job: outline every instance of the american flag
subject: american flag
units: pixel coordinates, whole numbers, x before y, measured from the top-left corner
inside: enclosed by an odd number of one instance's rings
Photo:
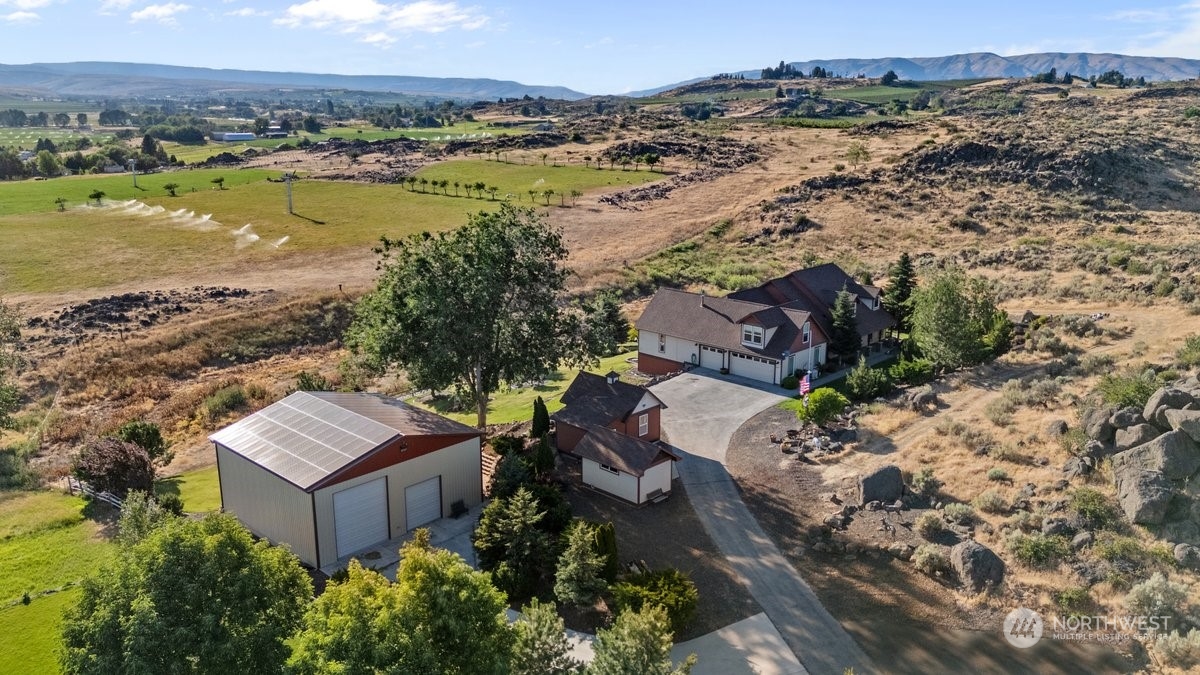
[[[809,377],[807,374],[800,380],[799,387],[799,394],[805,395],[809,394],[811,387]]]

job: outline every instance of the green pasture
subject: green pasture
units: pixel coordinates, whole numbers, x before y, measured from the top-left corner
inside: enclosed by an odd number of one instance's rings
[[[385,129],[368,125],[361,125],[341,127],[327,127],[321,133],[313,134],[301,131],[298,136],[281,139],[261,139],[233,142],[211,141],[202,145],[187,145],[171,142],[163,142],[164,150],[169,154],[186,163],[197,163],[224,152],[240,155],[248,148],[264,149],[274,149],[285,143],[295,146],[305,137],[315,143],[332,138],[341,138],[352,140],[374,141],[398,138],[407,138],[437,142],[446,142],[458,140],[480,140],[506,135],[516,135],[527,133],[528,129],[514,128],[493,128],[479,122],[461,122],[452,126],[435,129]]]
[[[45,112],[52,115],[61,112],[72,113],[84,112],[91,114],[98,113],[99,107],[95,102],[75,101],[57,101],[35,100],[0,95],[0,110],[15,109],[22,110],[28,114],[35,114],[39,112]]]
[[[11,147],[32,150],[36,145],[39,138],[47,138],[57,144],[67,140],[72,140],[84,137],[90,137],[94,144],[102,144],[113,134],[106,132],[96,132],[82,131],[72,128],[44,127],[0,127],[0,147]]]
[[[564,407],[559,400],[580,370],[563,367],[553,373],[541,384],[505,389],[493,394],[488,406],[488,424],[501,424],[532,419],[533,400],[540,395],[546,403],[548,411],[552,413]],[[623,375],[634,366],[628,359],[636,356],[636,350],[601,359],[598,365],[585,369],[590,372],[601,374],[613,371]],[[456,412],[448,409],[449,399],[439,398],[429,402],[414,401],[415,405],[426,407],[465,424],[474,426],[478,419],[474,410]]]
[[[528,189],[538,190],[537,205],[545,204],[540,192],[550,188],[559,193],[638,184],[662,178],[662,173],[509,164],[479,160],[456,160],[426,168],[421,175],[428,178],[480,182],[499,187],[498,199],[458,196],[409,189],[404,185],[301,180],[293,184],[294,215],[287,214],[285,185],[266,180],[281,173],[258,169],[209,169],[138,175],[139,188],[133,188],[131,174],[71,177],[0,184],[0,289],[12,292],[46,292],[105,287],[133,281],[183,275],[199,270],[232,269],[272,262],[304,265],[313,252],[367,250],[383,236],[398,237],[417,232],[452,228],[465,223],[468,213],[496,208],[507,193],[528,206]],[[97,188],[107,194],[102,208],[87,198]],[[163,185],[177,182],[177,197],[169,197]],[[224,176],[226,189],[217,190],[210,180]],[[66,211],[59,212],[54,201],[59,196],[67,200]],[[123,206],[122,201],[134,199],[147,206]],[[550,204],[560,204],[556,193]]]

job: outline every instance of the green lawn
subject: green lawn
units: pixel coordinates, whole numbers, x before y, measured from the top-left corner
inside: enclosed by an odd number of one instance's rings
[[[205,468],[188,472],[157,481],[155,487],[156,494],[178,494],[182,499],[185,513],[205,513],[219,510],[221,506],[220,491],[216,464]]]
[[[452,228],[465,223],[468,213],[497,208],[501,200],[438,194],[409,191],[406,186],[310,180],[294,183],[294,216],[286,213],[285,186],[265,180],[280,173],[257,169],[205,169],[138,176],[139,188],[133,188],[131,175],[85,176],[0,184],[0,286],[13,292],[47,292],[104,287],[128,282],[267,263],[305,265],[313,252],[366,250],[385,235],[393,238],[412,233]],[[420,175],[433,179],[481,181],[499,188],[499,197],[512,193],[528,204],[527,190],[583,191],[611,185],[637,184],[663,178],[661,173],[510,164],[479,159],[451,161],[426,168]],[[108,206],[99,209],[86,198],[96,188],[107,193]],[[117,202],[136,198],[148,206],[137,213],[120,207]],[[66,212],[58,212],[53,200],[60,195],[69,201]],[[177,197],[169,197],[162,185],[178,182]],[[215,190],[211,178],[224,177],[226,190]]]
[[[536,397],[541,396],[546,403],[549,412],[553,412],[563,407],[559,399],[579,371],[575,369],[560,368],[541,385],[503,390],[492,395],[488,410],[488,424],[500,424],[531,419],[533,402]],[[613,370],[622,375],[633,367],[628,359],[636,355],[636,350],[603,359],[596,367],[586,369],[591,372],[603,374]],[[430,405],[418,401],[414,404],[432,409],[450,418],[472,426],[477,422],[476,415],[473,411],[461,412],[451,412],[446,410],[441,398]]]
[[[4,649],[0,649],[0,673],[19,673],[33,675],[44,673],[58,673],[57,651],[60,645],[61,622],[63,611],[77,602],[80,592],[78,588],[72,588],[65,591],[35,598],[28,606],[20,604],[0,609],[0,624],[5,627]]]
[[[93,508],[80,498],[68,496],[55,491],[5,492],[0,493],[0,551],[0,609],[19,599],[27,592],[33,596],[74,583],[109,557],[114,547],[104,538],[96,521],[84,517],[85,509]]]

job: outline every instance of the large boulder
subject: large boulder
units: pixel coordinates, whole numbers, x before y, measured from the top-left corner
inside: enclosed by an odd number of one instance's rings
[[[1181,431],[1188,435],[1193,441],[1200,441],[1200,411],[1196,410],[1183,410],[1169,409],[1165,411],[1165,418],[1171,429],[1175,431]]]
[[[1143,423],[1117,430],[1115,434],[1115,448],[1117,452],[1122,452],[1151,441],[1162,434],[1162,431],[1152,425]]]
[[[1174,557],[1180,567],[1196,570],[1200,568],[1200,549],[1196,546],[1186,543],[1178,543],[1173,550]]]
[[[1151,395],[1143,409],[1142,416],[1146,421],[1155,425],[1164,430],[1170,429],[1169,423],[1165,418],[1166,409],[1182,409],[1186,406],[1195,402],[1195,398],[1185,391],[1169,387],[1165,387],[1156,391]]]
[[[1119,430],[1143,423],[1142,411],[1138,408],[1134,407],[1127,407],[1119,410],[1110,417],[1109,422],[1115,429]]]
[[[860,506],[872,501],[891,503],[902,498],[905,488],[901,471],[896,465],[887,465],[876,470],[868,475],[861,477],[859,482],[860,496]]]
[[[1045,429],[1044,433],[1047,438],[1055,439],[1067,433],[1068,429],[1068,425],[1067,422],[1061,419],[1054,419],[1047,423]]]
[[[973,540],[965,540],[951,548],[950,555],[951,564],[964,586],[975,592],[982,591],[987,585],[998,586],[1003,580],[1006,565],[992,550]]]
[[[1115,430],[1109,420],[1116,413],[1116,409],[1112,407],[1103,407],[1086,410],[1081,419],[1082,426],[1088,438],[1105,443],[1112,442]]]
[[[1119,453],[1113,456],[1114,475],[1133,471],[1158,472],[1171,481],[1185,480],[1200,469],[1200,450],[1190,436],[1180,431],[1170,431],[1140,445]]]
[[[1133,522],[1145,525],[1158,525],[1164,521],[1173,495],[1169,484],[1161,473],[1130,469],[1120,471],[1114,471],[1118,500],[1127,517]]]

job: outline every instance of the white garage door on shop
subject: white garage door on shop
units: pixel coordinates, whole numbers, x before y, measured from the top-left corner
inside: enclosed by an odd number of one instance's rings
[[[337,556],[340,558],[388,539],[387,491],[386,478],[382,477],[375,480],[333,494],[333,502]]]
[[[705,346],[700,346],[700,366],[714,370],[718,370],[723,367],[722,361],[723,353],[713,348]]]
[[[412,530],[442,517],[442,505],[440,484],[441,476],[436,476],[432,478],[410,486],[405,489],[406,519],[407,529]]]

